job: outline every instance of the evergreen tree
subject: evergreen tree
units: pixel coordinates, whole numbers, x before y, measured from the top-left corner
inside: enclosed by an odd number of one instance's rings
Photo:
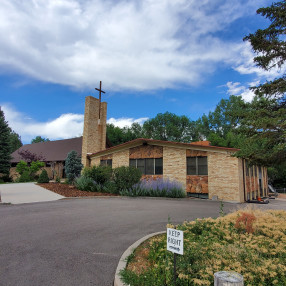
[[[286,88],[286,75],[282,72],[281,77],[252,88],[255,92],[257,96],[251,103],[245,103],[242,107],[242,112],[238,115],[242,117],[240,130],[247,138],[246,146],[238,155],[249,158],[255,163],[266,165],[273,165],[285,161],[286,157],[286,100],[285,96]],[[281,68],[285,64],[286,56],[286,44],[285,40],[286,32],[286,1],[275,2],[269,7],[257,9],[257,13],[269,19],[271,23],[266,29],[259,29],[254,34],[250,34],[243,39],[250,41],[254,51],[258,54],[254,59],[255,64],[265,70],[268,71],[275,67]]]
[[[10,153],[12,153],[18,149],[23,145],[21,141],[21,136],[20,138],[19,134],[15,133],[14,131],[10,129],[9,140],[10,149]]]
[[[31,144],[35,143],[46,142],[51,141],[47,138],[44,138],[40,136],[36,136],[35,138],[31,140]]]
[[[65,170],[67,178],[70,183],[73,183],[76,177],[80,176],[81,171],[83,167],[82,162],[81,164],[81,159],[78,155],[76,151],[72,150],[74,151],[69,152],[65,161]]]
[[[6,123],[4,113],[0,108],[0,174],[9,174],[10,162],[11,157],[10,156],[10,148],[9,141],[10,129],[7,122]]]

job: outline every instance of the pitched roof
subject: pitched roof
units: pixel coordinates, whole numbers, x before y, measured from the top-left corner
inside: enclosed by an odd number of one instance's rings
[[[201,141],[189,143],[185,143],[169,141],[158,140],[142,138],[139,138],[134,140],[123,143],[109,148],[89,155],[89,157],[91,157],[101,155],[108,153],[112,153],[114,151],[120,150],[137,146],[141,144],[145,144],[162,145],[168,145],[168,146],[188,148],[199,150],[201,149],[222,151],[228,151],[233,153],[240,150],[241,149],[234,148],[211,146],[209,141]]]
[[[66,159],[67,155],[70,151],[75,150],[80,156],[82,151],[82,137],[78,137],[76,138],[68,139],[52,141],[43,142],[24,145],[17,150],[11,154],[12,160],[9,162],[13,163],[17,163],[21,160],[23,160],[17,151],[27,150],[32,153],[34,153],[38,155],[42,155],[43,161],[47,162],[54,161],[63,161]]]

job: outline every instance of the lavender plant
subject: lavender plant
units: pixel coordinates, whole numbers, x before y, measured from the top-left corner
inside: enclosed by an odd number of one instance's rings
[[[182,186],[179,182],[175,181],[170,181],[172,180],[161,178],[156,179],[158,180],[148,180],[144,179],[139,182],[128,189],[126,189],[120,192],[121,195],[132,196],[140,196],[159,197],[182,198],[186,196],[186,194]]]

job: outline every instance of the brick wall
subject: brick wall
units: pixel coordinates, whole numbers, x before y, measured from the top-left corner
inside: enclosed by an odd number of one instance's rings
[[[218,196],[218,198],[223,200],[230,201],[243,202],[243,184],[240,173],[242,170],[239,163],[239,159],[223,153],[208,152],[208,182],[209,196],[210,200],[213,196]]]
[[[112,166],[114,168],[122,166],[129,166],[129,149],[125,149],[127,150],[120,151],[115,153],[113,153]]]
[[[87,96],[85,100],[84,126],[82,148],[82,162],[84,166],[88,166],[89,162],[86,156],[88,152],[89,153],[95,153],[102,150],[106,149],[106,124],[107,102],[101,102],[101,114],[99,120],[99,100],[91,96]]]
[[[171,147],[163,147],[163,176],[164,178],[168,178],[171,180],[176,180],[180,182],[183,186],[184,189],[186,189],[186,150],[184,149],[175,148]]]

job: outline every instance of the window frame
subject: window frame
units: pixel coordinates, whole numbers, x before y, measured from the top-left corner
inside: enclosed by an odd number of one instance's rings
[[[134,167],[142,171],[142,175],[163,175],[163,159],[162,157],[160,158],[143,158],[129,159],[129,165],[130,167]],[[153,161],[152,164],[153,169],[151,173],[150,170],[151,169],[147,170],[147,168],[151,168],[149,164],[149,167],[147,166],[147,162],[151,162],[151,160]],[[158,168],[162,168],[161,171],[158,172]],[[139,164],[139,167],[138,165],[138,161],[144,164]],[[144,171],[142,170],[144,167]],[[134,162],[132,163],[130,162]],[[134,163],[135,162],[135,165]]]
[[[100,166],[110,166],[112,169],[112,159],[106,159],[102,160],[101,158],[100,162]]]
[[[193,156],[191,157],[187,157],[186,160],[187,175],[196,176],[208,176],[208,156]],[[199,166],[206,166],[206,173],[201,174],[201,172],[199,172]],[[206,159],[206,165],[199,165],[199,158],[203,158]],[[195,172],[191,173],[188,169],[192,167],[194,170],[194,165],[195,167]],[[195,165],[194,164],[189,164],[189,160],[190,161],[192,160],[190,159],[195,160]]]

